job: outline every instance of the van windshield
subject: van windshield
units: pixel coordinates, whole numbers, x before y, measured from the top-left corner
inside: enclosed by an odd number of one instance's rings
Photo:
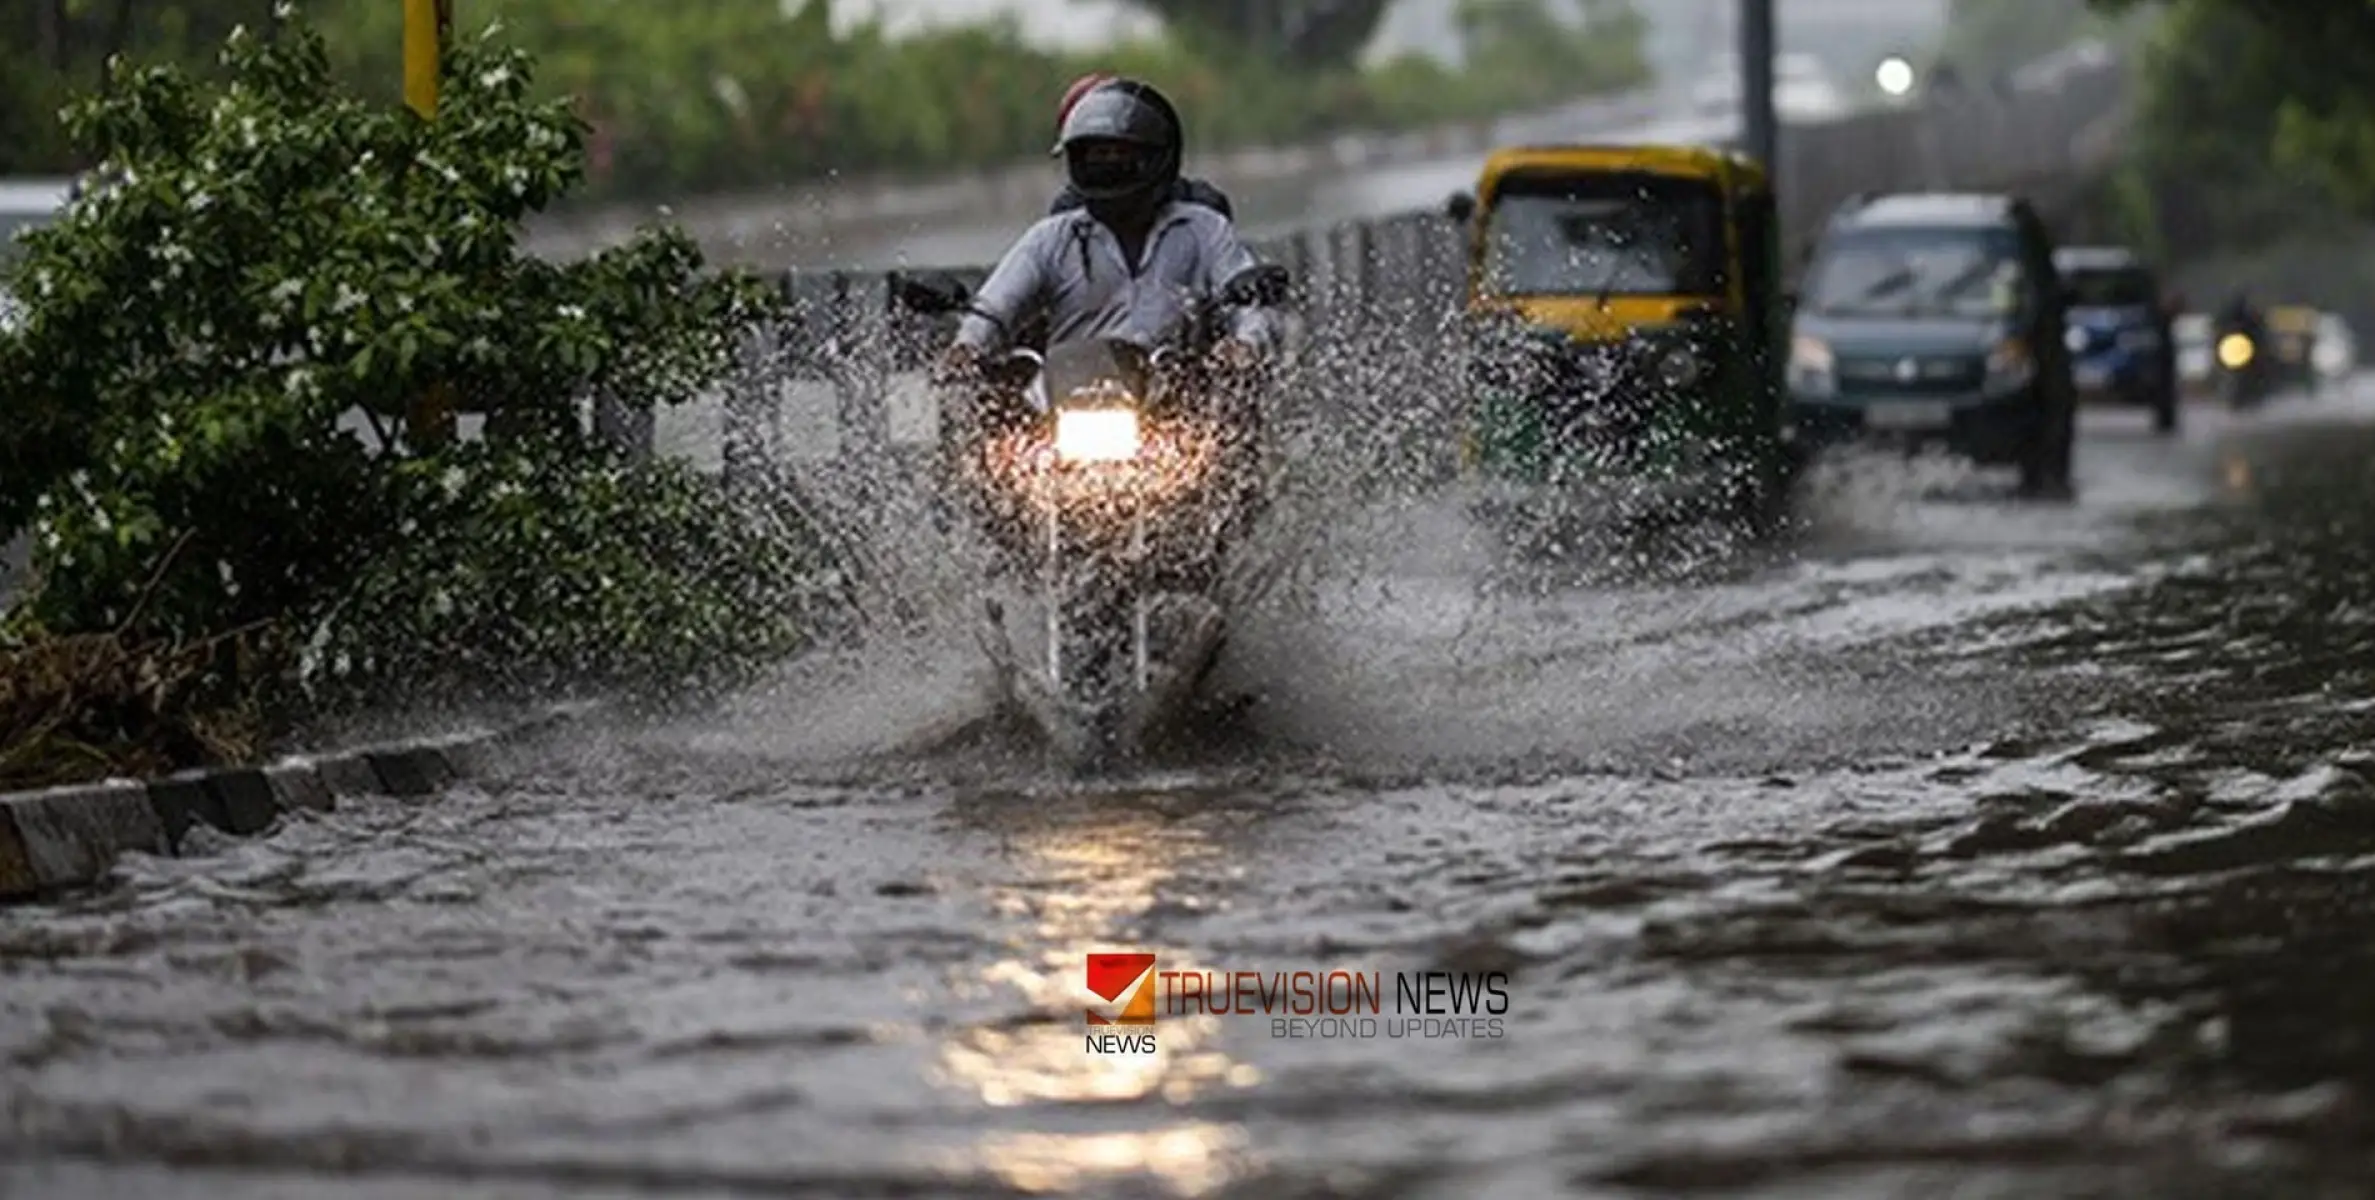
[[[1495,294],[1521,296],[1708,295],[1725,287],[1726,244],[1722,193],[1711,181],[1641,173],[1561,174],[1512,175],[1496,187],[1485,228],[1484,283]]]
[[[1806,311],[1827,316],[1911,316],[1984,318],[2010,315],[2020,308],[2027,283],[2015,233],[2007,228],[1866,228],[1835,235],[1819,254],[1803,290]]]

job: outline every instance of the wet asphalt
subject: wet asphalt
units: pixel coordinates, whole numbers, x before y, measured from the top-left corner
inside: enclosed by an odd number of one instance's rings
[[[1146,771],[1090,782],[1051,775],[1023,743],[980,725],[979,655],[952,637],[817,656],[722,711],[597,730],[427,803],[371,802],[180,860],[128,859],[106,887],[0,916],[0,1194],[32,1196],[694,1196],[1763,1197],[2364,1196],[2375,1158],[2375,740],[2375,387],[2364,380],[2242,417],[2197,406],[2178,440],[2154,438],[2141,412],[2089,412],[2071,501],[2030,501],[1945,464],[1856,460],[1818,470],[1771,545],[1630,545],[1570,571],[1510,571],[1443,498],[1329,520],[1316,571],[1247,619],[1222,682],[1258,702]],[[1085,953],[1144,950],[1180,970],[1506,972],[1501,1037],[1284,1037],[1264,1018],[1163,1014],[1154,1056],[1099,1056],[1084,1049]]]

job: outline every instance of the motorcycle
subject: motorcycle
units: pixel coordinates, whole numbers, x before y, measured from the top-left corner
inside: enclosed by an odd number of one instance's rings
[[[2218,401],[2237,411],[2256,407],[2266,400],[2275,387],[2267,339],[2248,329],[2227,325],[2217,330],[2213,345],[2214,385]]]
[[[939,486],[953,503],[973,508],[1020,578],[1034,582],[1044,625],[1044,654],[1030,667],[1015,652],[1000,602],[985,600],[983,642],[1004,691],[1076,770],[1133,758],[1184,705],[1216,663],[1226,621],[1218,587],[1223,559],[1260,507],[1261,424],[1254,385],[1215,377],[1206,358],[1229,308],[1283,304],[1290,277],[1283,267],[1263,265],[1248,270],[1194,308],[1180,336],[1151,349],[1123,339],[1101,337],[1016,350],[986,368],[986,381],[954,397],[965,412],[943,444]],[[952,277],[902,277],[893,284],[893,300],[918,315],[952,315],[971,311],[970,291]]]

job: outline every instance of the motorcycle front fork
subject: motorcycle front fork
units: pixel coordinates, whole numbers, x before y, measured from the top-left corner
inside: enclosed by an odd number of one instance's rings
[[[1073,642],[1071,653],[1094,653],[1069,636],[1078,607],[1075,589],[1083,584],[1068,569],[1077,548],[1067,544],[1062,510],[1051,506],[1047,513],[1044,579],[1046,583],[1045,626],[1047,680],[1053,689],[1063,690],[1066,676],[1068,642]],[[1091,586],[1120,586],[1128,595],[1131,680],[1135,690],[1143,691],[1151,683],[1151,599],[1144,584],[1147,543],[1146,523],[1142,517],[1132,517],[1127,560],[1105,564],[1107,568],[1128,573],[1127,581],[1090,580]],[[1092,616],[1109,619],[1112,613],[1099,611]]]

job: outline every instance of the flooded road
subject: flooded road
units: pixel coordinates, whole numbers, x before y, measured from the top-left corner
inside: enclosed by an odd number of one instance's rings
[[[0,1193],[34,1196],[1214,1196],[1273,1197],[2362,1195],[2375,1147],[2375,743],[2375,387],[2238,418],[2197,408],[2180,443],[2154,440],[2139,413],[2088,415],[2074,504],[2024,503],[1950,472],[1864,464],[1816,479],[1780,548],[1708,562],[1656,551],[1632,574],[1499,588],[1449,512],[1425,507],[1342,531],[1330,571],[1253,625],[1232,650],[1233,685],[1262,697],[1240,723],[1174,766],[1120,782],[1060,783],[997,738],[946,741],[978,705],[964,654],[814,664],[722,716],[602,734],[427,804],[368,803],[200,858],[128,861],[104,891],[0,915]],[[1084,1050],[1085,953],[1152,952],[1162,971],[1506,972],[1499,1036],[1283,1037],[1267,1018],[1163,1013],[1153,1057]]]

